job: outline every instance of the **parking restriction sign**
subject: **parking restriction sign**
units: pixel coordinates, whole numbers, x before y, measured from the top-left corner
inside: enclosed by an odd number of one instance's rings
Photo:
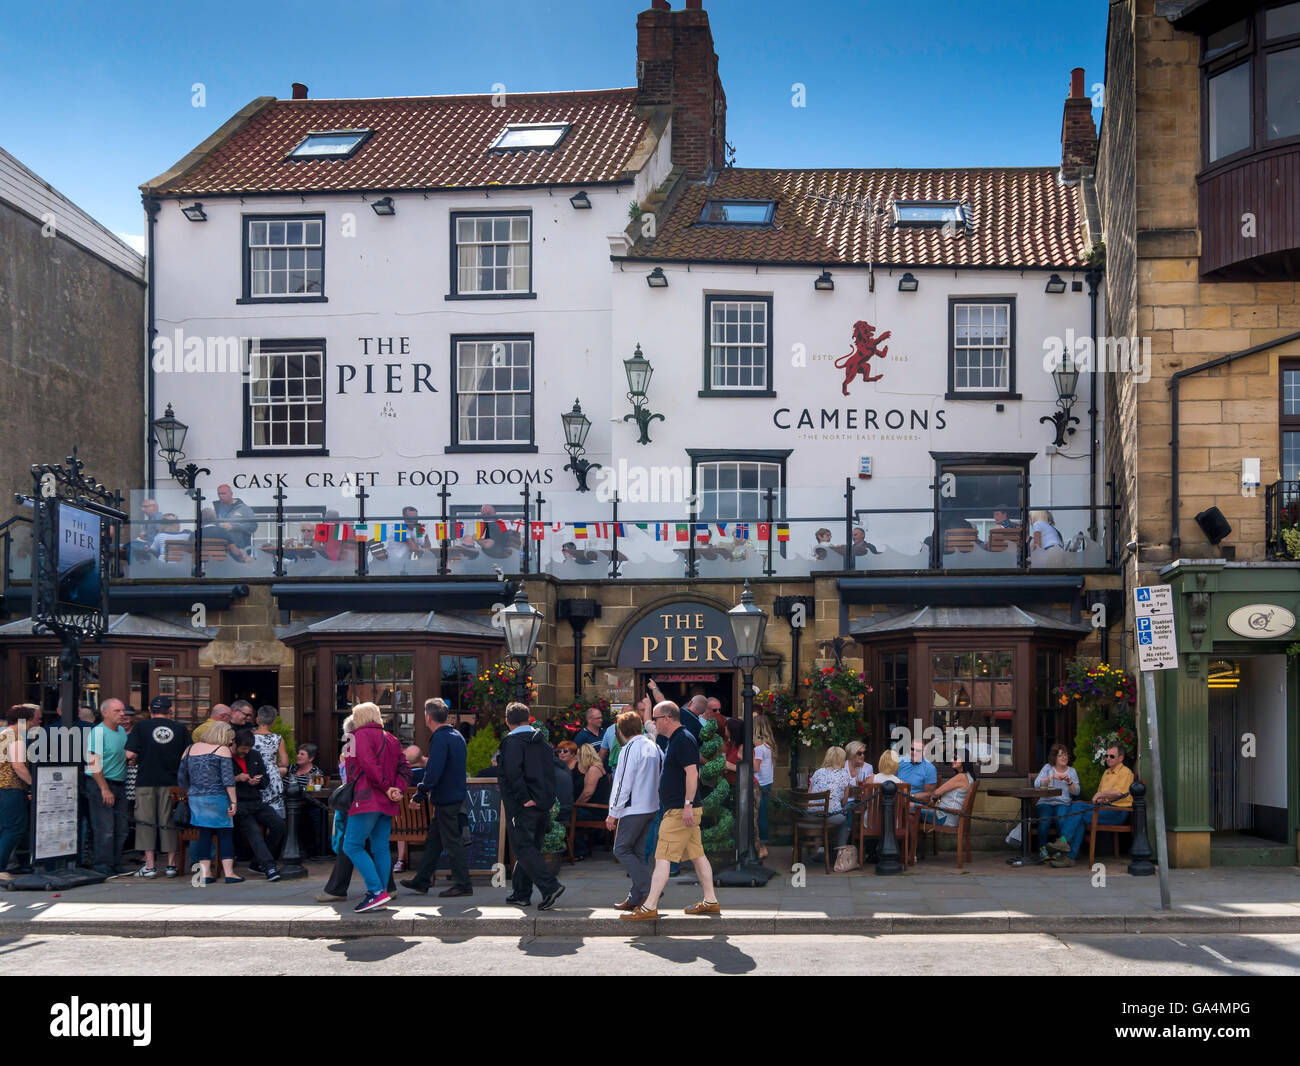
[[[1169,585],[1137,587],[1134,592],[1139,667],[1142,671],[1177,669],[1177,652],[1172,591]]]

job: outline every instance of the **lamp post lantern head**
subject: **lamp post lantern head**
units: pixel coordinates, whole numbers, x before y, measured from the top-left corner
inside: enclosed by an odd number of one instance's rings
[[[162,456],[170,462],[183,457],[183,446],[188,426],[175,418],[172,405],[168,403],[163,417],[155,420],[152,424],[156,444]]]
[[[564,426],[566,446],[571,449],[580,449],[584,447],[591,423],[582,411],[577,398],[570,412],[562,414],[562,421]]]
[[[522,663],[530,659],[534,653],[540,633],[543,617],[541,613],[528,603],[525,591],[521,583],[513,603],[500,612],[507,648],[512,657]]]
[[[639,342],[635,349],[633,357],[624,360],[625,371],[632,397],[638,399],[646,397],[649,383],[653,373],[653,369],[649,361],[644,358]]]
[[[763,642],[763,638],[768,617],[765,612],[755,606],[748,579],[746,580],[740,604],[728,612],[728,619],[731,625],[737,651],[736,660],[743,670],[752,669],[757,663]]]

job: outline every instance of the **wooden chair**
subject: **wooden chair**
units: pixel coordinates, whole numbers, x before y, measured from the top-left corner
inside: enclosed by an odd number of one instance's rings
[[[801,837],[821,838],[825,856],[825,866],[827,875],[832,872],[831,848],[829,842],[829,790],[817,793],[803,792],[791,792],[791,800],[793,831],[793,862],[801,861]]]
[[[578,820],[579,805],[575,804],[571,811],[566,833],[566,840],[568,849],[566,862],[573,864],[577,861],[574,851],[575,830],[580,829],[598,829],[603,830],[607,827],[605,820]],[[608,812],[610,805],[588,802],[584,802],[581,809],[602,809]]]
[[[957,836],[958,869],[962,869],[965,861],[971,861],[971,826],[970,819],[980,782],[977,777],[968,789],[956,827],[923,822],[917,819],[921,831],[931,836],[932,844],[932,855],[937,855],[937,835],[942,834],[951,834]]]
[[[845,806],[846,810],[850,804],[856,804],[854,819],[854,823],[850,828],[850,841],[856,846],[859,866],[862,864],[864,851],[862,830],[864,822],[866,793],[866,785],[864,784],[850,786]]]
[[[987,551],[1001,551],[1009,547],[1017,550],[1022,540],[1023,532],[1020,527],[1007,528],[1001,527],[993,527],[989,532],[987,543]]]
[[[426,841],[430,823],[431,812],[427,802],[412,808],[409,803],[416,793],[416,787],[406,788],[404,797],[398,805],[398,812],[393,818],[390,833],[390,844],[404,842],[410,845],[423,845]]]
[[[966,553],[973,551],[977,544],[977,532],[971,528],[954,528],[943,531],[943,549],[946,554],[955,552]]]
[[[177,541],[170,541],[165,544],[165,562],[189,562],[193,556],[193,548],[192,543]]]
[[[1119,836],[1123,834],[1132,835],[1132,808],[1116,808],[1109,805],[1093,807],[1089,831],[1089,867],[1093,866],[1098,832],[1108,833],[1112,834],[1114,853],[1115,858],[1119,858]],[[1125,810],[1130,816],[1130,822],[1126,824],[1111,825],[1098,823],[1098,814],[1103,809]]]
[[[909,815],[910,801],[910,784],[896,783],[895,822],[895,834],[904,866],[914,864],[916,860],[916,845],[912,830],[912,820]],[[864,837],[881,838],[883,831],[882,815],[883,805],[881,793],[882,785],[876,782],[868,782],[863,785],[866,805],[860,840]]]

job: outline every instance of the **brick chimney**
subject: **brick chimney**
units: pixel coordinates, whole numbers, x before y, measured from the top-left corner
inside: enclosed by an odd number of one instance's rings
[[[718,74],[718,62],[707,14],[702,7],[702,0],[686,0],[686,10],[672,11],[667,0],[652,0],[652,8],[637,15],[637,104],[647,106],[668,105],[672,107],[672,163],[683,166],[687,180],[702,179],[710,169],[720,170],[725,163],[726,123],[726,99]]]
[[[292,99],[308,99],[308,87],[302,83],[294,82],[291,87],[292,95]]]
[[[1091,172],[1095,168],[1098,146],[1098,136],[1092,117],[1092,101],[1085,91],[1085,72],[1083,68],[1074,68],[1071,72],[1070,94],[1064,105],[1061,138],[1062,161],[1061,168],[1062,179],[1067,182],[1077,181],[1083,172]]]

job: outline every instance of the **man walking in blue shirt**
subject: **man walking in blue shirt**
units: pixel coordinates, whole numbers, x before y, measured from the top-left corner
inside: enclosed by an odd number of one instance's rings
[[[425,894],[434,880],[442,851],[446,851],[450,860],[452,885],[439,893],[440,897],[472,896],[466,853],[459,823],[460,810],[468,794],[466,782],[467,746],[460,732],[448,724],[449,710],[445,700],[434,698],[426,701],[424,711],[426,724],[431,732],[429,753],[422,778],[410,806],[417,807],[427,801],[434,805],[421,863],[414,877],[400,881],[403,887]]]

